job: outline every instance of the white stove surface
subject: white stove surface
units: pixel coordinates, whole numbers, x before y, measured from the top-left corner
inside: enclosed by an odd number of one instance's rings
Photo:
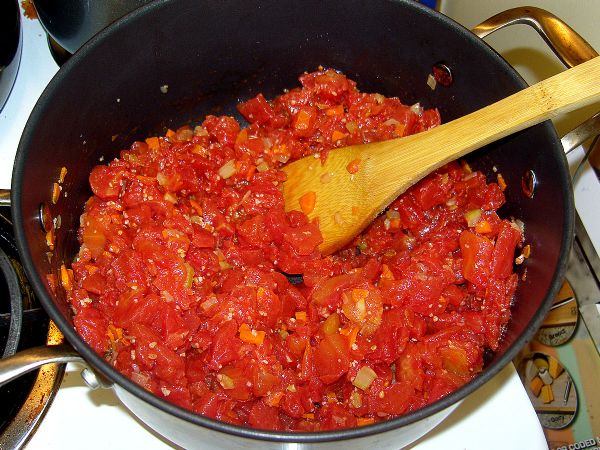
[[[27,446],[27,450],[79,449],[85,446],[86,450],[123,449],[142,448],[146,450],[176,448],[142,424],[119,402],[112,390],[90,391],[78,374],[82,367],[71,364],[51,408]],[[419,450],[444,448],[448,450],[525,448],[532,450],[548,448],[540,423],[512,364],[464,401],[445,422],[416,443],[413,448]],[[11,95],[0,115],[0,188],[9,188],[12,168],[19,139],[30,112],[46,85],[58,69],[49,53],[45,34],[38,21],[23,18],[24,47],[18,78]],[[600,185],[589,167],[576,185],[577,207],[593,242],[600,243],[600,222],[600,211],[584,207],[595,204],[600,195]],[[581,158],[581,151],[572,158]]]

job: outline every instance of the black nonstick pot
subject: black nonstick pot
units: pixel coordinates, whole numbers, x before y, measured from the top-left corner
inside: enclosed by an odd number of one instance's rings
[[[21,19],[17,0],[4,1],[0,5],[0,40],[1,44],[0,49],[0,111],[2,110],[10,94],[17,76],[22,50],[22,40]]]
[[[61,264],[68,264],[78,250],[77,231],[84,203],[91,194],[87,177],[93,166],[114,157],[132,141],[202,119],[205,114],[237,114],[234,104],[262,92],[270,98],[297,84],[297,75],[321,66],[336,68],[358,82],[359,89],[399,97],[407,104],[419,102],[426,107],[437,107],[444,121],[455,119],[527,86],[514,69],[479,38],[447,18],[412,1],[307,0],[303,1],[163,0],[144,6],[118,21],[87,43],[63,66],[42,95],[30,117],[20,142],[13,173],[12,198],[15,231],[23,264],[44,307],[70,343],[105,383],[111,385],[125,404],[147,424],[184,448],[276,448],[297,447],[399,448],[410,443],[439,423],[459,402],[499,372],[535,333],[561,284],[573,235],[574,208],[569,173],[561,144],[551,123],[541,124],[482,149],[469,157],[470,165],[486,173],[492,181],[500,171],[508,185],[503,215],[524,222],[526,241],[532,247],[531,257],[520,267],[522,280],[517,290],[510,323],[500,349],[488,357],[485,369],[476,379],[449,396],[418,411],[384,423],[343,431],[311,433],[285,433],[241,428],[199,416],[160,400],[117,372],[84,342],[74,329],[65,293],[48,287],[47,274],[57,274]],[[43,228],[51,223],[49,214],[59,226],[51,259]],[[52,191],[63,166],[69,169],[56,204],[52,202]],[[439,78],[434,90],[426,81],[436,72]]]

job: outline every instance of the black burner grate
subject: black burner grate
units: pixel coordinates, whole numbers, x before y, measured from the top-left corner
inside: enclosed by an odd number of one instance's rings
[[[10,219],[10,210],[3,206],[0,210],[0,354],[4,358],[24,349],[47,344],[49,334],[49,319],[35,297],[27,281],[18,257],[18,252],[14,241]],[[59,369],[55,367],[33,372],[14,380],[0,388],[0,448],[18,449],[23,446],[41,419],[52,400],[64,373],[64,368]],[[41,384],[39,379],[43,372],[52,373],[53,378]]]

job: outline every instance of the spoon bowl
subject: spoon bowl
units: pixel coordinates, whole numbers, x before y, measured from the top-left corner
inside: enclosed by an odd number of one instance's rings
[[[324,163],[312,156],[300,159],[284,167],[287,177],[283,187],[286,210],[298,210],[309,196],[311,207],[303,209],[312,221],[317,218],[324,242],[318,247],[323,254],[330,254],[346,245],[396,198],[421,179],[438,168],[488,144],[560,114],[588,105],[600,99],[600,56],[591,60],[534,85],[470,114],[427,131],[406,137],[379,142],[338,148],[330,151]]]

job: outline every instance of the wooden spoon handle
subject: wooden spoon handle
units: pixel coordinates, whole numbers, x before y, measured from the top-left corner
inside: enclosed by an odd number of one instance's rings
[[[318,218],[324,241],[319,248],[326,254],[341,248],[363,229],[400,194],[425,176],[443,165],[485,145],[562,113],[600,100],[600,56],[534,85],[484,108],[431,130],[407,137],[369,144],[347,147],[331,150],[324,165],[311,157],[298,160],[284,167],[289,179],[284,184],[284,196],[287,210],[298,209],[299,202],[303,195],[311,191],[316,193],[316,205],[309,215],[311,219]],[[351,175],[347,169],[352,161],[359,161],[359,170]]]
[[[423,133],[366,146],[364,152],[374,159],[372,174],[383,192],[387,190],[391,201],[410,186],[429,173],[447,163],[495,141],[565,112],[579,108],[600,100],[600,56],[549,78],[479,110]],[[399,178],[406,173],[406,181]]]

